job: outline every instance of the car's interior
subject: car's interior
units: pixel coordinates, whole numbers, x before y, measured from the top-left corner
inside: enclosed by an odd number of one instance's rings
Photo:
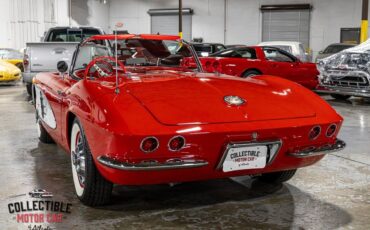
[[[192,57],[192,53],[188,46],[184,44],[180,44],[176,41],[149,40],[139,39],[130,39],[128,40],[110,41],[111,47],[98,44],[91,42],[81,46],[76,56],[73,68],[73,75],[78,78],[82,78],[86,77],[94,78],[110,76],[116,72],[115,69],[121,74],[126,72],[126,68],[129,72],[143,72],[149,69],[151,70],[169,68],[174,69],[181,68],[181,70],[198,68],[193,66],[185,65],[184,61]],[[115,61],[115,52],[117,52],[117,65]]]

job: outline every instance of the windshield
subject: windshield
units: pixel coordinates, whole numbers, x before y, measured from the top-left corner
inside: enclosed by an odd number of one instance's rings
[[[140,71],[138,67],[146,67],[145,70],[150,69],[167,69],[183,71],[193,71],[201,69],[197,65],[190,47],[186,44],[178,41],[170,40],[160,40],[136,39],[118,40],[116,45],[116,40],[109,40],[109,44],[113,44],[109,47],[90,42],[80,47],[80,48],[75,61],[74,70],[86,68],[91,61],[99,57],[111,57],[111,60],[115,60],[115,51],[117,48],[117,57],[119,64],[123,64],[126,68],[126,70],[131,72],[136,71]],[[115,67],[115,62],[111,64]],[[129,67],[135,67],[134,69]]]
[[[289,53],[292,53],[292,47],[291,46],[283,45],[274,45],[272,46],[283,50]]]
[[[353,45],[332,45],[328,47],[327,47],[324,52],[325,53],[337,53],[349,48],[353,47]]]
[[[0,59],[23,59],[23,54],[20,52],[16,50],[8,49],[0,49]]]

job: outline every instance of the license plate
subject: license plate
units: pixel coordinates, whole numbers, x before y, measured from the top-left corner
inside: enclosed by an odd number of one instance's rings
[[[266,167],[267,150],[268,152],[267,146],[246,146],[242,147],[233,147],[229,149],[226,155],[225,159],[223,163],[223,171],[226,172],[242,170],[249,169],[257,169]]]

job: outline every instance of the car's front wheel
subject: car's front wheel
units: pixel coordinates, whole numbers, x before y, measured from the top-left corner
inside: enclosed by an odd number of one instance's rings
[[[258,177],[259,180],[264,182],[271,183],[281,183],[290,180],[295,174],[297,170],[295,169],[293,170],[292,170],[276,172],[262,174],[262,175]]]
[[[112,192],[113,184],[105,179],[99,172],[96,167],[88,145],[87,140],[82,127],[80,121],[76,118],[73,123],[70,137],[71,155],[71,161],[73,180],[76,194],[83,204],[90,206],[97,206],[107,204],[110,200]]]
[[[344,95],[336,94],[331,94],[331,97],[335,98],[333,99],[342,100],[346,100],[350,98],[352,96],[348,95]]]

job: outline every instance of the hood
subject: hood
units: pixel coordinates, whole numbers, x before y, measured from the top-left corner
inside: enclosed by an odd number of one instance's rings
[[[160,122],[167,125],[194,124],[219,123],[237,122],[260,121],[295,118],[302,118],[315,116],[315,111],[308,106],[301,107],[297,110],[297,104],[301,104],[303,100],[298,97],[288,88],[282,88],[272,85],[265,81],[252,78],[248,79],[243,79],[232,77],[223,77],[215,76],[213,77],[209,74],[199,74],[196,76],[186,76],[178,74],[163,73],[159,74],[148,77],[142,76],[139,82],[131,82],[125,85],[125,90],[135,98]],[[225,102],[224,97],[229,95],[242,97],[246,102],[240,106],[230,106]]]
[[[14,65],[2,60],[0,60],[0,72],[5,72],[13,74],[20,72],[19,68],[18,68]]]

